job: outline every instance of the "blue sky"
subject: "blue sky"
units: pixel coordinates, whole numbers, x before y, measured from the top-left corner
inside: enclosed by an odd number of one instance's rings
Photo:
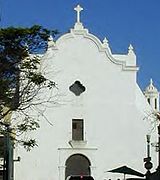
[[[138,75],[138,82],[143,90],[151,78],[153,78],[154,84],[160,89],[160,0],[25,0],[0,0],[0,5],[1,21],[0,23],[1,27],[12,26],[31,26],[35,24],[39,24],[49,28],[58,29],[62,33],[67,32],[74,24],[76,17],[75,11],[72,9],[79,3],[84,9],[81,16],[82,21],[85,27],[89,29],[89,31],[97,36],[102,40],[106,35],[113,53],[127,53],[127,50],[130,43],[133,45],[137,56],[137,63],[140,68]]]

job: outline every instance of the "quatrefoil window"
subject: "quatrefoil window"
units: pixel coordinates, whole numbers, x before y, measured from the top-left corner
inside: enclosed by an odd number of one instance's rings
[[[84,87],[80,81],[75,81],[69,88],[69,90],[75,94],[76,96],[80,96],[85,90],[86,89],[85,86]]]

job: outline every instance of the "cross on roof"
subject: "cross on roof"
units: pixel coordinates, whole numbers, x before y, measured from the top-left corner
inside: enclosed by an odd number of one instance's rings
[[[76,5],[78,6],[73,9],[77,12],[77,23],[80,23],[80,13],[83,9],[80,5]]]

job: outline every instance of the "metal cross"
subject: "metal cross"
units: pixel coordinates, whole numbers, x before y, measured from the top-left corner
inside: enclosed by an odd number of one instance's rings
[[[73,9],[77,12],[77,23],[80,23],[80,13],[83,9],[80,5],[76,5],[78,6]]]

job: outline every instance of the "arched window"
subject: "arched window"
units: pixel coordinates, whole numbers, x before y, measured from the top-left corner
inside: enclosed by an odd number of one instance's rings
[[[91,174],[90,169],[90,164],[91,166],[90,162],[87,157],[81,154],[75,154],[71,156],[67,159],[66,163],[65,178],[65,180],[68,176],[75,175],[89,175]]]

